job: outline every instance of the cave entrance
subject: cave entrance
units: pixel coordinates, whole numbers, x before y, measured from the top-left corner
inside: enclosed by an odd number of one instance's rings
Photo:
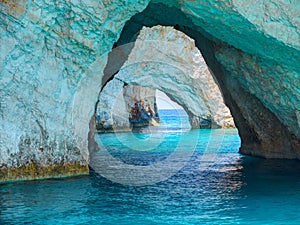
[[[293,127],[288,127],[286,122],[281,119],[277,114],[272,106],[272,102],[268,102],[265,97],[259,96],[260,91],[252,91],[255,85],[259,87],[258,83],[253,81],[254,77],[250,74],[254,73],[262,81],[261,75],[266,68],[265,75],[272,71],[276,61],[283,62],[277,58],[273,62],[272,48],[268,48],[268,52],[263,53],[260,49],[264,49],[264,45],[274,44],[274,41],[265,36],[249,23],[245,18],[233,16],[235,22],[249,24],[249,27],[240,27],[234,32],[233,25],[224,24],[224,28],[220,27],[219,21],[211,18],[211,11],[209,14],[207,23],[203,18],[205,17],[199,17],[203,26],[199,26],[196,20],[190,19],[193,17],[187,17],[184,12],[179,9],[168,4],[150,2],[145,10],[132,17],[125,25],[119,39],[114,46],[119,47],[128,44],[128,48],[122,52],[124,57],[121,60],[115,61],[109,56],[108,64],[104,72],[103,83],[104,85],[111,75],[108,70],[113,68],[112,72],[120,69],[134,45],[133,43],[144,26],[151,27],[159,25],[166,26],[173,26],[175,29],[184,33],[195,40],[195,44],[199,49],[220,89],[224,98],[225,103],[229,107],[241,139],[240,153],[245,154],[259,156],[267,158],[297,158],[297,154],[299,147],[299,142],[295,135],[299,133],[297,123],[293,123]],[[206,32],[205,28],[214,30],[218,35],[214,36],[210,33]],[[245,39],[249,39],[249,45],[243,44]],[[190,11],[189,14],[197,15],[200,11],[196,12]],[[292,111],[290,118],[297,119]],[[290,112],[289,108],[285,108],[284,112]],[[225,29],[233,32],[231,36]],[[254,42],[259,40],[260,47]],[[227,43],[229,42],[235,44],[234,46]],[[280,45],[275,45],[280,49]],[[268,99],[273,99],[270,95]],[[216,26],[212,23],[217,22]],[[205,16],[205,7],[203,12]]]
[[[220,104],[230,113],[224,104],[222,95],[204,60],[201,56],[200,50],[196,48],[194,40],[170,26],[155,26],[153,27],[142,27],[134,42],[116,47],[110,54],[103,82],[105,85],[101,91],[98,107],[100,117],[96,119],[102,122],[101,115],[105,116],[102,127],[106,126],[113,133],[96,135],[96,140],[99,145],[100,151],[91,153],[91,167],[99,173],[110,180],[129,185],[139,185],[152,184],[167,179],[181,169],[188,162],[194,151],[198,151],[201,156],[206,152],[212,162],[215,155],[209,151],[219,151],[215,144],[223,146],[224,132],[200,131],[201,129],[188,129],[191,128],[199,128],[204,119],[211,119],[217,127],[218,123],[217,117],[221,114],[216,109],[220,108]],[[164,129],[149,129],[145,132],[115,132],[114,123],[120,124],[121,129],[125,121],[125,126],[130,127],[128,119],[132,117],[132,108],[142,106],[155,108],[153,103],[157,103],[157,96],[166,97],[168,102],[173,101],[182,106],[186,114],[179,112],[179,108],[175,104],[172,111],[164,112],[167,121],[177,123],[174,130],[168,126]],[[182,132],[181,117],[185,117],[191,126],[187,129],[191,132]],[[105,113],[100,111],[110,105],[113,110]],[[127,52],[126,58],[121,52]],[[214,142],[211,148],[210,141]],[[106,94],[102,99],[101,94]],[[149,172],[150,176],[144,177]],[[123,61],[121,65],[117,64]]]
[[[132,68],[152,71],[151,75],[160,75],[165,74],[160,69],[159,63],[145,62],[138,62],[130,65],[126,64],[131,53],[134,48],[140,32],[144,27],[151,28],[159,25],[164,26],[171,26],[187,35],[194,40],[204,59],[208,66],[208,70],[212,73],[213,78],[222,92],[222,96],[229,107],[234,118],[241,139],[240,152],[245,154],[265,157],[269,158],[274,157],[278,157],[295,158],[295,150],[298,142],[292,137],[283,124],[267,106],[263,99],[250,92],[250,87],[245,83],[255,84],[246,77],[249,73],[254,71],[258,75],[264,64],[259,62],[270,59],[261,52],[257,54],[251,47],[247,48],[239,43],[244,41],[242,37],[250,38],[246,34],[258,34],[258,32],[247,32],[248,28],[239,29],[233,36],[234,40],[229,43],[237,43],[232,47],[226,42],[222,41],[223,38],[221,30],[216,30],[223,27],[215,27],[217,37],[213,36],[205,31],[202,27],[194,24],[192,20],[185,15],[180,9],[158,3],[149,3],[146,9],[132,17],[125,25],[117,41],[114,45],[113,51],[109,54],[107,63],[102,81],[102,88],[111,80],[116,77],[125,64],[123,74],[133,78]],[[151,85],[158,84],[163,85],[163,88],[157,88],[169,93],[175,85],[167,85],[168,84],[175,84],[166,79],[151,80]],[[186,85],[185,92],[174,92],[168,97],[177,98],[176,93],[178,93],[185,101],[188,96],[181,96],[185,93],[188,93],[190,85]],[[169,65],[167,72],[173,74],[180,73],[175,65]],[[122,170],[119,177],[109,177],[117,182],[122,180]],[[241,38],[236,37],[238,31],[245,31]],[[261,37],[262,43],[274,43],[266,41],[266,37]],[[148,51],[141,50],[140,56],[147,55]],[[158,43],[159,50],[164,50],[164,46]],[[219,140],[223,140],[223,135],[216,136]],[[247,66],[253,66],[258,68],[247,68]],[[215,25],[207,23],[208,27]],[[187,139],[188,144],[194,137],[191,139]],[[139,149],[145,147],[140,144]],[[228,31],[233,31],[232,26]],[[244,48],[237,49],[240,45]],[[169,90],[166,91],[166,85],[168,86]],[[260,40],[258,37],[253,40]],[[201,22],[205,25],[205,20]],[[229,36],[227,31],[227,41]],[[113,57],[117,54],[117,59]],[[198,120],[193,120],[198,124]],[[278,131],[274,133],[274,128]],[[103,174],[108,170],[103,170]],[[143,45],[138,46],[142,49]],[[133,138],[130,142],[134,143]],[[215,20],[209,20],[210,23]],[[138,174],[140,171],[134,171]],[[245,52],[248,49],[252,50]],[[192,84],[193,79],[190,80]]]
[[[108,63],[105,70],[105,75],[103,79],[104,85],[115,79],[114,85],[110,84],[112,89],[126,84],[142,86],[163,91],[175,102],[180,104],[188,114],[190,123],[192,128],[222,128],[235,127],[230,111],[224,103],[223,97],[219,87],[211,73],[201,53],[195,44],[195,41],[182,32],[177,30],[170,26],[156,26],[152,27],[143,27],[138,33],[134,42],[117,47],[110,53]],[[118,62],[124,62],[121,66]]]
[[[223,85],[221,82],[217,83],[214,75],[209,72],[219,72],[221,69],[213,55],[212,42],[205,37],[194,27],[192,22],[180,10],[161,4],[150,3],[144,11],[134,16],[126,23],[118,40],[114,45],[113,50],[109,53],[107,62],[102,80],[102,91],[111,80],[117,80],[123,82],[123,84],[130,84],[144,86],[164,91],[173,101],[179,103],[184,109],[188,115],[191,128],[200,128],[202,121],[210,123],[209,127],[215,128],[235,126],[230,112],[223,102],[223,97],[220,89]],[[171,53],[170,58],[179,57],[179,60],[169,61],[164,61],[168,52]],[[154,36],[147,35],[148,29],[155,29],[159,32],[153,32]],[[165,34],[166,39],[161,42],[157,41],[157,37],[163,37]],[[141,54],[136,54],[130,62],[129,58],[135,51]],[[213,96],[211,99],[199,98],[200,94],[202,96]],[[219,94],[216,96],[212,95],[207,92],[211,91]],[[90,135],[88,140],[93,140],[92,135]],[[148,39],[147,41],[143,40],[143,35]],[[192,60],[195,65],[190,65]],[[221,121],[219,115],[223,116]],[[186,41],[186,45],[181,44]],[[128,115],[125,116],[127,122]],[[175,38],[172,34],[176,33]],[[138,37],[142,34],[142,38]],[[215,116],[211,115],[215,112]],[[93,134],[92,130],[89,134]]]
[[[189,121],[192,128],[223,128],[234,127],[234,122],[229,110],[224,103],[222,95],[218,86],[208,68],[199,50],[195,45],[195,41],[183,33],[169,26],[156,26],[152,27],[143,27],[136,38],[135,42],[117,47],[111,52],[105,72],[110,71],[111,75],[102,89],[100,96],[100,101],[97,107],[97,131],[105,131],[114,132],[130,130],[130,126],[136,128],[159,123],[158,108],[156,102],[156,94],[155,90],[161,90],[165,92],[171,100],[182,106],[188,115]],[[126,52],[130,46],[131,51],[127,54],[127,59],[120,68],[116,68],[114,62],[118,62],[122,61],[124,56],[121,52]],[[117,69],[116,73],[112,73],[113,69]]]

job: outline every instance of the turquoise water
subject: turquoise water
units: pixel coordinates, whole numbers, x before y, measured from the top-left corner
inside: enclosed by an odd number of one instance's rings
[[[240,142],[236,129],[224,130],[197,130],[189,131],[188,126],[182,130],[173,127],[171,131],[163,127],[177,125],[179,120],[163,118],[166,124],[156,129],[146,130],[133,134],[124,133],[99,135],[97,139],[100,145],[118,161],[124,163],[119,167],[107,168],[104,175],[108,177],[112,175],[120,176],[120,183],[132,177],[129,185],[123,185],[105,178],[98,174],[103,172],[101,166],[94,165],[95,171],[88,176],[59,180],[50,180],[12,183],[0,185],[0,224],[144,224],[280,224],[300,224],[300,165],[299,161],[279,160],[268,160],[243,156],[238,153]],[[135,177],[126,169],[126,165],[148,168],[152,165],[160,165],[161,162],[167,162],[165,169],[169,168],[173,172],[179,169],[175,174],[162,181],[145,186],[133,186],[140,177]],[[150,169],[145,171],[142,181],[146,181],[155,177]],[[154,140],[155,148],[151,149],[146,143],[149,139]],[[96,153],[94,162],[102,161],[96,157],[105,155],[101,151]],[[170,165],[167,160],[174,154]],[[187,121],[185,116],[181,114],[182,120]]]

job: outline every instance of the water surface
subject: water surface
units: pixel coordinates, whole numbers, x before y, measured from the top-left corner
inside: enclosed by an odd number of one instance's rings
[[[128,165],[139,166],[148,166],[154,163],[163,162],[175,151],[177,146],[182,143],[183,148],[174,162],[181,160],[180,154],[188,154],[192,152],[191,156],[181,169],[168,179],[148,186],[125,186],[111,181],[94,172],[88,176],[59,180],[50,180],[1,184],[0,189],[0,224],[144,224],[280,224],[300,224],[300,162],[291,160],[266,160],[258,158],[248,157],[238,154],[240,139],[235,129],[225,130],[197,130],[189,131],[188,127],[182,131],[175,129],[171,132],[160,127],[161,132],[130,134],[125,133],[119,134],[117,138],[114,134],[98,135],[98,141],[104,145],[107,151],[117,159]],[[150,150],[136,140],[148,141],[149,137],[158,140],[156,148]]]

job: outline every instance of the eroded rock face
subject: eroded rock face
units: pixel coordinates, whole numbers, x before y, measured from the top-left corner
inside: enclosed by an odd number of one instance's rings
[[[124,83],[116,79],[114,79],[107,84],[100,93],[99,102],[97,106],[96,116],[97,118],[97,124],[101,124],[102,127],[97,129],[112,131],[116,131],[129,130],[130,126],[128,119],[128,112],[125,100],[124,99],[123,91]]]
[[[4,180],[18,180],[88,173],[88,167],[89,155],[87,147],[87,136],[89,129],[88,123],[94,111],[94,107],[101,85],[101,78],[106,62],[106,54],[117,39],[124,23],[133,15],[145,7],[145,1],[135,5],[133,1],[122,2],[98,1],[40,1],[31,2],[23,1],[0,1],[0,44],[0,167],[0,182]]]
[[[242,139],[241,152],[265,157],[300,158],[300,149],[299,108],[300,104],[299,77],[300,72],[299,9],[297,1],[257,1],[253,3],[245,0],[223,1],[202,0],[190,1],[165,1],[155,0],[146,8],[149,1],[84,1],[49,1],[40,0],[36,1],[0,1],[0,43],[0,152],[1,180],[22,179],[68,175],[88,172],[87,166],[89,158],[87,135],[89,130],[89,124],[101,86],[102,76],[107,59],[107,54],[121,35],[122,29],[131,38],[145,25],[171,25],[184,32],[194,39],[220,87],[226,103],[231,110]],[[139,11],[141,20],[136,20],[123,29],[126,22]],[[46,168],[45,173],[33,175],[41,168]],[[30,176],[23,168],[30,168]],[[64,171],[60,165],[64,165]]]

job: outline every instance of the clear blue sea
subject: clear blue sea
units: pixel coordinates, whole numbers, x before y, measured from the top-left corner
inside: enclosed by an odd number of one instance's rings
[[[160,127],[142,130],[136,133],[101,134],[96,137],[102,150],[93,155],[92,163],[94,168],[90,175],[60,180],[49,180],[0,184],[0,224],[111,224],[145,225],[150,224],[168,224],[172,225],[207,224],[300,224],[300,162],[291,160],[266,160],[258,158],[243,156],[238,153],[240,140],[236,129],[222,130],[189,130],[186,114],[176,111],[161,111],[160,114],[163,121]]]

